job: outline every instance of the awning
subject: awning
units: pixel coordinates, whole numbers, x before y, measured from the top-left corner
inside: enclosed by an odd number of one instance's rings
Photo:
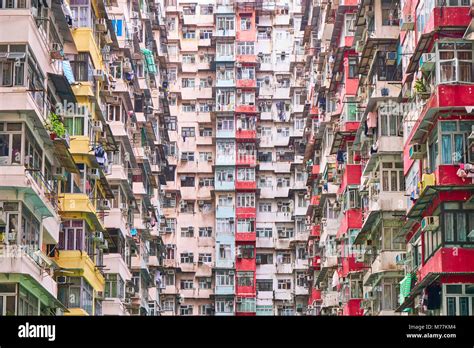
[[[153,52],[147,49],[143,48],[142,47],[141,52],[143,53],[145,60],[148,73],[155,74],[157,73],[157,71],[154,59]]]
[[[62,62],[63,68],[63,72],[66,78],[70,84],[74,84],[75,82],[75,78],[69,60],[63,60]]]
[[[344,142],[346,137],[348,137],[352,135],[356,132],[350,131],[338,131],[334,133],[334,135],[333,140],[331,148],[330,155],[332,155],[336,154]]]
[[[362,51],[357,69],[357,74],[363,75],[367,75],[371,67],[372,59],[379,46],[384,45],[396,45],[398,41],[397,39],[387,38],[367,38],[366,42]]]
[[[72,155],[69,150],[69,146],[67,144],[65,139],[57,138],[53,140],[54,147],[54,151],[55,157],[59,162],[61,166],[69,172],[79,174],[79,170],[78,170],[75,162]]]
[[[419,39],[416,47],[410,59],[410,61],[407,68],[405,72],[406,74],[410,74],[416,71],[418,67],[420,58],[422,54],[427,52],[430,46],[432,37],[434,36],[434,32],[429,32],[431,33],[422,34]]]
[[[56,94],[60,97],[61,101],[67,101],[67,102],[75,105],[77,101],[73,91],[69,82],[65,75],[56,74],[48,73],[49,80],[53,83],[55,90]]]
[[[330,92],[334,92],[339,81],[336,81],[336,76],[340,71],[343,66],[342,62],[344,57],[344,52],[350,48],[345,46],[343,47],[339,47],[336,52],[335,55],[334,66],[332,72],[332,77],[330,82],[329,91]]]
[[[60,32],[65,42],[69,44],[74,44],[74,42],[71,31],[66,21],[66,17],[63,9],[61,0],[52,0],[51,9],[53,13],[56,25],[57,25]],[[63,6],[69,6],[67,3]]]

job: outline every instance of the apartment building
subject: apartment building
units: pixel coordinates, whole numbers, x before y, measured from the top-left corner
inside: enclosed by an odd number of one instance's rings
[[[153,315],[160,312],[159,295],[162,243],[158,232],[161,224],[161,187],[166,181],[163,168],[166,164],[163,145],[168,141],[163,109],[165,96],[160,94],[166,70],[166,65],[155,63],[155,58],[163,62],[163,55],[157,47],[163,34],[162,16],[153,4],[147,2],[51,1],[14,1],[0,5],[0,63],[2,67],[0,94],[1,152],[0,229],[2,256],[1,267],[2,315],[139,315]]]
[[[307,206],[305,196],[306,173],[303,167],[303,110],[306,96],[302,36],[300,31],[301,7],[298,1],[279,2],[253,1],[165,1],[164,8],[166,15],[168,62],[167,66],[170,113],[168,124],[170,143],[167,149],[168,163],[163,210],[167,225],[162,231],[165,250],[162,297],[163,315],[291,315],[302,312],[307,302],[305,246],[308,234],[305,223]]]
[[[472,315],[473,268],[469,245],[472,241],[470,225],[470,206],[472,187],[470,155],[472,124],[471,91],[468,86],[472,79],[472,67],[471,2],[461,2],[447,4],[442,2],[390,1],[374,1],[333,3],[324,1],[304,1],[302,28],[308,54],[312,55],[306,67],[312,74],[312,82],[308,87],[312,102],[305,115],[307,120],[305,161],[308,168],[312,211],[308,218],[312,224],[308,247],[314,266],[309,273],[310,286],[308,315]]]

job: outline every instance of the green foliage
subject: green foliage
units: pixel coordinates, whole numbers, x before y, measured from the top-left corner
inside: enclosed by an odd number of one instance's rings
[[[63,123],[58,115],[53,112],[51,112],[49,117],[46,121],[46,123],[45,128],[49,131],[56,134],[56,136],[60,138],[64,137],[66,130]]]

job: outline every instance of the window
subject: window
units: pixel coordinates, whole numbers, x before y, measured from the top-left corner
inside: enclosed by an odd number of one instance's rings
[[[255,256],[255,249],[253,245],[241,245],[239,246],[238,247],[237,256],[240,258],[249,259],[253,259]]]
[[[191,112],[195,112],[196,110],[195,104],[182,104],[182,112],[187,113]]]
[[[291,253],[287,252],[278,252],[276,257],[277,263],[278,264],[290,264],[291,262]]]
[[[193,54],[183,54],[182,57],[182,63],[187,64],[195,64],[195,55]]]
[[[246,31],[251,30],[252,23],[251,21],[251,17],[249,16],[242,16],[240,20],[241,27],[240,25],[240,27],[241,31]]]
[[[63,223],[63,229],[59,233],[59,239],[58,248],[61,250],[85,250],[85,242],[86,232],[83,220],[68,220]]]
[[[221,234],[233,234],[235,226],[233,218],[217,218],[216,221],[216,233]]]
[[[182,227],[181,230],[181,237],[191,238],[194,237],[194,227]]]
[[[383,250],[400,250],[405,251],[405,243],[398,242],[397,239],[399,232],[399,228],[397,227],[383,227]]]
[[[253,193],[238,193],[237,196],[237,207],[255,207],[255,194]]]
[[[217,181],[222,182],[233,182],[234,180],[234,171],[231,169],[220,169],[216,171],[216,173]]]
[[[212,135],[212,128],[200,128],[199,133],[201,137],[211,137]]]
[[[199,305],[199,315],[211,315],[213,314],[213,310],[212,309],[211,304],[206,304],[202,305]]]
[[[166,272],[163,278],[163,286],[174,286],[175,284],[175,275],[173,271],[166,271]]]
[[[95,17],[92,9],[88,0],[71,0],[70,3],[70,8],[72,15],[73,27],[87,27],[91,28],[93,26]]]
[[[278,279],[277,284],[277,288],[280,290],[291,290],[291,279]]]
[[[200,38],[201,40],[206,39],[211,39],[212,37],[212,30],[200,30]]]
[[[182,127],[181,129],[181,133],[182,137],[195,137],[195,127]]]
[[[210,177],[204,177],[199,179],[199,187],[213,187],[214,185],[214,178]]]
[[[212,15],[213,13],[213,5],[211,4],[200,5],[200,14],[203,15]]]
[[[474,122],[460,121],[441,121],[439,127],[441,134],[441,141],[440,145],[441,149],[441,164],[451,164],[466,163],[474,158],[474,152],[469,150],[467,138],[471,132],[471,128]]]
[[[181,155],[181,159],[182,161],[186,161],[193,162],[195,158],[194,156],[194,152],[183,152]]]
[[[233,313],[233,308],[234,304],[233,299],[226,300],[224,299],[222,300],[216,300],[216,305],[215,309],[216,313]]]
[[[259,264],[273,264],[273,254],[269,253],[267,254],[261,253],[257,253],[256,258],[256,263]]]
[[[237,232],[242,233],[250,233],[254,232],[255,221],[256,220],[247,218],[248,219],[243,219],[239,218],[238,220],[237,218]]]
[[[232,195],[218,195],[218,206],[225,207],[232,207],[233,205],[233,199]]]
[[[229,273],[231,272],[229,271],[224,271],[216,270],[216,285],[219,286],[233,286],[234,284],[234,275]]]
[[[219,41],[216,45],[216,48],[217,56],[224,57],[233,57],[234,55],[234,44],[230,43],[219,43]]]
[[[400,288],[399,283],[400,279],[392,279],[384,279],[382,285],[382,292],[381,310],[395,310],[398,306],[398,301]]]
[[[199,237],[212,237],[212,227],[199,227]]]
[[[186,290],[193,289],[193,281],[192,279],[188,280],[182,279],[180,283],[180,289]]]
[[[253,168],[238,168],[237,175],[238,180],[243,181],[250,181],[254,182],[255,180],[255,169]]]
[[[217,30],[228,31],[234,30],[234,18],[232,17],[226,16],[224,17],[217,17]]]
[[[382,0],[382,25],[385,26],[398,26],[399,24],[399,20],[398,15],[399,11],[398,7],[398,3],[394,3],[393,1],[389,0]]]
[[[382,191],[405,191],[405,178],[403,172],[403,163],[399,162],[392,163],[390,162],[382,162]]]
[[[195,202],[191,200],[185,200],[187,201],[182,201],[180,205],[180,212],[183,213],[194,213],[194,210]]]
[[[228,156],[231,158],[235,158],[235,143],[231,141],[220,141],[218,142],[217,143],[217,157],[222,156]]]
[[[257,285],[257,291],[273,291],[273,283],[272,279],[257,279],[256,283]]]
[[[355,28],[356,14],[345,14],[345,36],[354,36],[355,30]]]
[[[201,263],[211,263],[212,261],[212,257],[210,253],[200,253],[198,256],[198,262]]]
[[[256,234],[258,238],[272,238],[273,232],[272,234],[273,230],[271,227],[268,227],[264,228],[257,228],[256,230]]]
[[[193,78],[182,78],[182,87],[185,88],[194,88],[195,86],[195,79]]]
[[[270,202],[259,202],[259,212],[266,212],[270,213],[272,210],[272,206]]]
[[[280,239],[284,239],[293,238],[294,236],[294,229],[291,227],[277,227],[278,238]]]
[[[180,257],[181,263],[192,263],[194,262],[194,258],[193,253],[181,253]]]
[[[391,113],[386,113],[379,109],[379,119],[381,136],[401,136],[403,127],[403,115],[395,115]]]
[[[191,30],[183,29],[183,39],[195,39],[196,37],[196,32],[193,30]]]
[[[192,316],[193,314],[193,306],[189,305],[181,305],[180,308],[180,315],[185,316]]]
[[[250,287],[254,286],[254,272],[237,272],[238,285],[241,286],[245,286]]]
[[[219,247],[218,251],[219,253],[219,259],[222,260],[230,260],[232,259],[231,250],[231,246],[228,244],[220,244]]]
[[[254,42],[238,42],[237,50],[237,54],[240,55],[254,55],[255,53],[254,46],[255,48]]]
[[[445,315],[452,316],[470,316],[474,315],[474,284],[456,284],[458,285],[450,284],[444,284],[443,287],[442,293],[447,295],[443,299],[443,308],[445,308]]]
[[[180,180],[181,182],[181,187],[195,187],[195,177],[191,176],[181,176]]]

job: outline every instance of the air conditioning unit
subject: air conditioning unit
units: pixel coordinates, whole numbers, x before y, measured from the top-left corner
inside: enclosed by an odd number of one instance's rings
[[[66,284],[67,282],[67,277],[65,276],[58,276],[56,280],[56,283],[59,284]]]
[[[409,14],[402,17],[402,21],[401,30],[403,31],[407,31],[414,30],[415,26],[413,15]]]
[[[99,249],[106,249],[110,248],[108,246],[108,240],[104,240],[100,246],[99,245]]]
[[[127,285],[126,290],[127,293],[132,295],[135,294],[135,287],[133,286],[128,286]]]
[[[103,131],[102,122],[100,121],[94,120],[91,125],[93,130],[93,131],[97,132],[101,132]]]
[[[89,177],[92,179],[96,179],[96,180],[100,179],[100,172],[98,168],[92,168],[94,169],[90,169],[89,173]]]
[[[204,201],[203,200],[199,200],[198,203],[199,206],[203,206],[204,205]]]
[[[437,216],[425,216],[421,222],[421,227],[422,231],[432,231],[436,230],[439,226],[439,217]]]
[[[104,237],[103,233],[99,231],[98,233],[97,231],[93,239],[93,240],[98,243],[103,243],[104,241]]]
[[[411,146],[409,150],[409,157],[414,160],[417,159],[422,159],[424,155],[426,152],[426,146],[427,145],[423,144],[416,143]]]
[[[9,232],[7,235],[8,241],[12,242],[15,241],[16,241],[17,235],[17,233],[15,232]]]
[[[396,63],[397,59],[397,52],[393,51],[394,52],[386,52],[386,64],[389,65],[394,65]]]
[[[241,68],[242,66],[243,65],[239,62],[238,62],[234,65],[238,68]]]
[[[99,206],[99,210],[109,210],[111,209],[111,205],[109,200],[107,199],[102,199],[100,202]]]
[[[105,74],[103,70],[99,69],[94,69],[93,72],[93,77],[100,81],[104,81],[105,79]]]
[[[421,55],[420,66],[420,70],[424,72],[426,72],[433,71],[435,67],[435,61],[436,57],[435,53],[425,53]]]

